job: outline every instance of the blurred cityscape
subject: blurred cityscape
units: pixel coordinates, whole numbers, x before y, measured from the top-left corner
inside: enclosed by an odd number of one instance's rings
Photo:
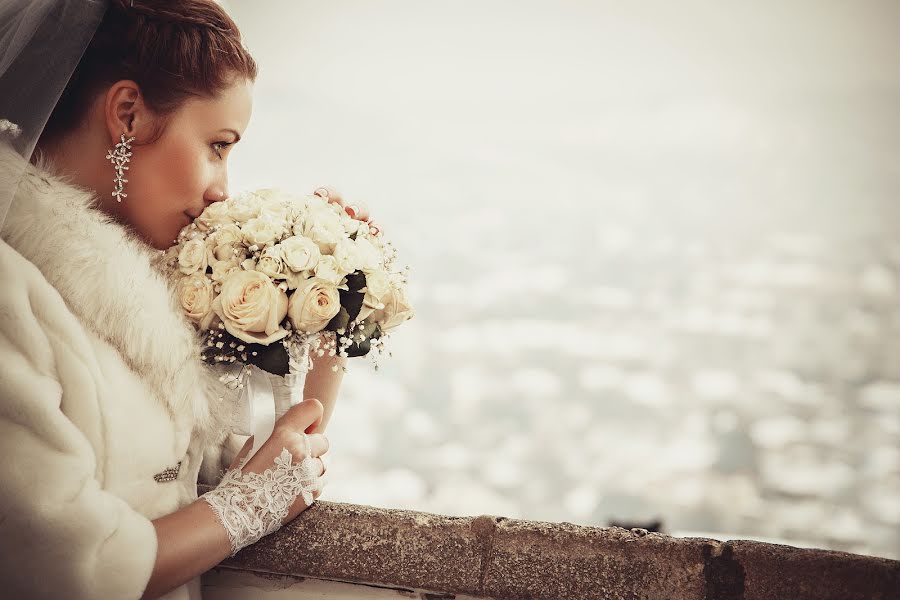
[[[419,313],[390,339],[393,353],[376,372],[363,358],[351,363],[330,428],[330,480],[322,499],[461,515],[487,514],[604,526],[612,521],[661,522],[667,533],[765,539],[900,558],[900,104],[900,39],[894,34],[898,5],[874,0],[851,5],[765,2],[740,6],[694,0],[627,5],[609,2],[368,3],[344,0],[330,3],[271,1],[263,8],[226,1],[260,64],[252,124],[230,160],[233,187],[335,185],[350,201],[365,200],[412,270],[411,294]]]

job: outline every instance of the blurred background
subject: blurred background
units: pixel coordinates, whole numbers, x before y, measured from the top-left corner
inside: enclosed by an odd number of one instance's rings
[[[412,270],[410,292],[418,314],[391,338],[392,355],[375,371],[365,358],[352,361],[330,429],[330,480],[322,499],[460,515],[486,514],[604,526],[614,521],[642,525],[658,520],[668,533],[772,540],[900,558],[900,35],[900,5],[892,0],[727,2],[417,1],[230,1],[225,2],[260,65],[251,124],[230,160],[231,190],[276,185],[309,192],[321,184],[334,185],[349,202],[364,201]]]

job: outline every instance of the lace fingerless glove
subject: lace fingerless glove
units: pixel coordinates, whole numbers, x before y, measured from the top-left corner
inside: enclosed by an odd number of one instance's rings
[[[276,531],[281,527],[283,519],[288,515],[290,507],[299,495],[309,507],[314,501],[313,492],[319,489],[318,463],[311,457],[304,458],[301,462],[292,464],[292,455],[286,447],[275,461],[275,466],[260,473],[244,473],[239,469],[228,470],[216,488],[199,497],[210,505],[229,536],[233,556],[241,549]]]

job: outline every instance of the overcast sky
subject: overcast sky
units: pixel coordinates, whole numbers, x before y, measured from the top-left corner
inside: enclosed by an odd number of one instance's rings
[[[722,2],[550,2],[282,1],[225,2],[260,65],[253,118],[246,139],[231,160],[233,188],[273,184],[309,187],[326,182],[380,207],[388,217],[404,214],[425,200],[436,205],[515,201],[531,207],[554,191],[579,202],[640,200],[662,205],[673,199],[739,206],[744,196],[845,208],[841,202],[883,202],[900,191],[896,157],[900,151],[900,4],[891,0]]]

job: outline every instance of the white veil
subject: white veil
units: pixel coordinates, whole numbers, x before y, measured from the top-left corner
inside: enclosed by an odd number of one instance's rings
[[[0,147],[0,155],[4,160],[0,182],[0,227],[4,221],[22,175],[43,129],[50,115],[101,20],[108,4],[107,0],[0,0]]]

